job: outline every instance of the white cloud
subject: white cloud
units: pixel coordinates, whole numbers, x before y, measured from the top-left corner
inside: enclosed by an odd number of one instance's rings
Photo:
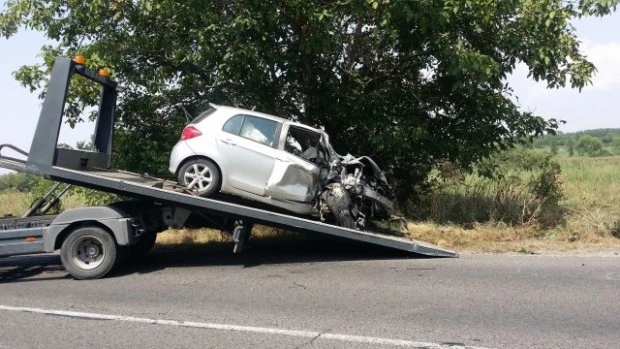
[[[592,78],[593,85],[586,88],[584,91],[603,90],[609,89],[620,85],[620,42],[608,42],[606,43],[585,46],[584,50],[589,60],[593,62],[597,69],[597,74]]]
[[[536,82],[531,78],[527,78],[528,70],[527,66],[522,63],[518,64],[512,76],[509,80],[515,89],[519,97],[523,100],[531,102],[540,101],[551,96],[558,96],[563,95],[576,97],[584,94],[607,92],[620,88],[620,42],[610,42],[591,44],[586,40],[582,45],[581,49],[587,57],[587,59],[593,63],[597,69],[596,73],[592,78],[592,85],[586,86],[580,94],[578,90],[570,88],[570,85],[563,88],[555,89],[548,89],[546,82],[542,81]]]

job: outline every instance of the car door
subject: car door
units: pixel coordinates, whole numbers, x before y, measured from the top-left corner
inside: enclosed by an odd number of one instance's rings
[[[320,138],[320,134],[311,130],[293,125],[285,124],[282,129],[282,134],[287,135],[280,138],[279,154],[276,158],[272,175],[269,181],[265,195],[281,200],[286,200],[309,203],[314,200],[318,183],[320,168],[310,161],[307,155],[312,153],[311,148],[313,144],[317,145]]]
[[[218,146],[225,159],[225,164],[222,172],[228,184],[234,188],[258,195],[264,196],[267,183],[273,170],[277,153],[277,141],[281,124],[276,121],[251,115],[238,114],[229,119],[224,125],[218,137]]]

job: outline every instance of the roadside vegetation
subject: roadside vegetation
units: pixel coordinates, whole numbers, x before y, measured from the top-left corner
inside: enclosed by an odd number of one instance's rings
[[[519,170],[504,163],[500,165],[500,178],[492,179],[475,172],[467,175],[457,171],[438,181],[434,190],[420,199],[419,205],[411,205],[409,215],[420,218],[410,225],[408,231],[411,237],[455,249],[485,252],[510,252],[529,253],[561,251],[590,252],[618,252],[620,248],[620,184],[618,177],[620,170],[620,156],[595,157],[555,155],[539,150],[522,150],[523,158],[536,160],[540,166],[531,170],[524,167]]]
[[[555,155],[575,156],[576,155],[594,157],[602,157],[616,155],[620,155],[620,129],[595,129],[570,133],[563,133],[559,132],[555,135],[550,135],[539,137],[535,139],[532,146],[537,149],[546,150]]]
[[[620,184],[617,177],[620,172],[620,156],[593,157],[581,156],[568,156],[563,148],[558,156],[547,150],[518,148],[500,153],[478,164],[473,171],[467,171],[447,162],[431,173],[428,180],[429,186],[425,192],[412,198],[402,211],[410,221],[406,232],[410,237],[461,251],[530,253],[562,251],[585,252],[620,252]],[[0,175],[0,212],[21,215],[35,199],[49,190],[52,182],[21,174]],[[231,241],[227,234],[212,230],[198,230],[168,230],[158,237],[158,245],[168,248],[202,246]],[[111,202],[119,198],[112,195],[75,187],[62,201],[62,205],[57,210]],[[281,230],[258,226],[254,230],[254,239],[280,237],[304,238]]]

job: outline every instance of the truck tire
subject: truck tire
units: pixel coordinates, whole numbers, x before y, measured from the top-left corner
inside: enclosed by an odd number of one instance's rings
[[[335,219],[336,223],[340,226],[347,228],[355,229],[356,225],[355,220],[351,213],[350,206],[351,208],[351,202],[348,191],[340,184],[336,183],[330,185],[329,189],[323,193],[323,198],[325,201]]]
[[[84,226],[76,229],[68,234],[61,247],[61,260],[64,267],[70,275],[77,279],[96,279],[107,275],[114,266],[117,259],[118,247],[115,240],[112,235],[102,228],[95,226]]]
[[[129,246],[132,255],[136,256],[140,256],[144,255],[150,251],[154,246],[156,241],[157,233],[153,232],[147,232],[139,237],[138,242],[133,245]]]

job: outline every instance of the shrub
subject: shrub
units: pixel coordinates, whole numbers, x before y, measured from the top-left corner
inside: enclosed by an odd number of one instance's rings
[[[620,220],[616,220],[611,228],[610,232],[613,237],[618,238],[620,239]]]
[[[408,205],[406,213],[416,219],[431,220],[441,223],[471,224],[473,222],[501,222],[520,225],[537,223],[546,226],[552,226],[562,222],[564,215],[557,202],[563,198],[563,190],[560,178],[561,171],[558,163],[554,161],[550,153],[520,148],[499,154],[478,164],[474,170],[468,173],[464,172],[458,177],[452,169],[450,177],[442,175],[442,171],[436,171],[429,178],[432,188],[430,192],[420,196]]]
[[[74,186],[65,194],[64,199],[70,196],[87,206],[95,206],[107,204],[121,200],[120,196],[113,194],[98,191],[81,187]],[[56,182],[51,181],[40,177],[34,177],[33,182],[28,191],[28,197],[32,202],[44,196],[48,192],[49,192]],[[63,209],[61,199],[61,205],[55,208],[53,212],[58,212]],[[64,186],[60,186],[53,195],[58,195]]]
[[[20,192],[24,192],[28,191],[33,184],[37,176],[21,173],[8,173],[10,174],[0,175],[0,191],[15,190]]]
[[[611,147],[614,153],[620,155],[620,136],[615,136],[617,137],[614,137],[611,143]]]
[[[582,135],[578,140],[575,149],[578,154],[584,156],[596,156],[600,154],[603,149],[603,145],[600,139],[587,135]]]

